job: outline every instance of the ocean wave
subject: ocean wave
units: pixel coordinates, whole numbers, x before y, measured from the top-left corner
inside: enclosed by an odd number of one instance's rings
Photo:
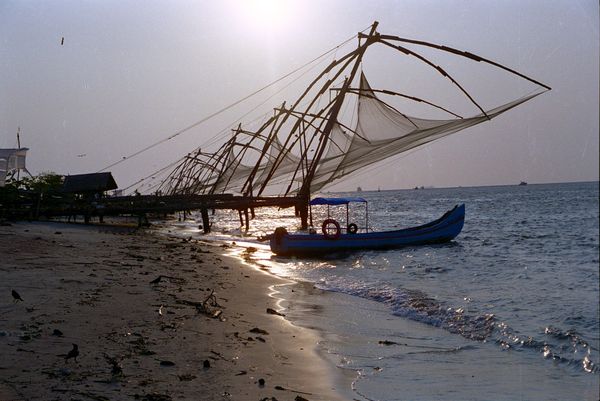
[[[389,306],[394,315],[434,326],[443,328],[454,334],[458,334],[468,339],[479,341],[486,341],[492,333],[496,319],[493,314],[471,315],[462,308],[449,307],[429,296],[422,291],[381,286],[355,285],[346,287],[334,285],[324,289],[340,292],[383,303]]]
[[[393,315],[441,328],[470,340],[482,342],[492,341],[505,351],[524,351],[529,350],[540,354],[542,358],[566,365],[578,370],[590,373],[600,373],[600,369],[593,353],[597,354],[598,350],[591,345],[578,333],[574,330],[562,330],[553,326],[546,327],[542,333],[538,333],[540,338],[520,334],[506,323],[501,321],[493,314],[478,314],[470,313],[461,307],[453,307],[437,300],[419,290],[396,288],[390,286],[371,284],[352,284],[348,282],[339,283],[327,282],[320,285],[322,289],[343,293],[382,303],[389,307]]]

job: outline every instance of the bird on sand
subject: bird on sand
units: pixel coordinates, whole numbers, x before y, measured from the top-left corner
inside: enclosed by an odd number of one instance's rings
[[[12,290],[12,295],[15,303],[19,301],[25,302],[24,301],[18,292],[14,290]]]
[[[76,363],[77,361],[77,357],[79,354],[78,345],[73,343],[73,347],[68,353],[65,357],[65,361],[67,361],[71,358],[74,358]]]

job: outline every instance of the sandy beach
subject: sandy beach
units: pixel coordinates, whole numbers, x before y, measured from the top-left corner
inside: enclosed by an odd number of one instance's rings
[[[317,354],[318,333],[289,323],[280,313],[272,288],[283,281],[222,255],[223,248],[202,242],[163,237],[140,230],[102,226],[69,225],[56,223],[13,223],[0,226],[0,348],[0,400],[161,400],[349,400],[350,380]],[[10,294],[16,290],[22,301]]]

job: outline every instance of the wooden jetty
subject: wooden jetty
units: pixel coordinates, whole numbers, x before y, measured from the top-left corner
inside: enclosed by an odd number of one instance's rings
[[[35,218],[42,216],[49,217],[70,217],[83,216],[85,223],[89,222],[91,218],[96,217],[102,222],[104,217],[111,216],[137,216],[139,226],[147,224],[147,215],[161,215],[198,210],[201,211],[203,232],[209,233],[211,225],[209,211],[220,209],[237,210],[240,217],[240,225],[249,228],[250,221],[255,215],[255,209],[262,207],[272,207],[285,208],[294,207],[303,227],[308,226],[308,200],[297,196],[279,197],[258,197],[236,196],[232,194],[219,194],[215,195],[141,195],[110,197],[104,197],[94,201],[84,200],[78,200],[63,203],[59,206],[44,207],[43,203],[35,206]]]

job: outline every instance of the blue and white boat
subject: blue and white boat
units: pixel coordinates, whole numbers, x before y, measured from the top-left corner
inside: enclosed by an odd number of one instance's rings
[[[310,202],[310,206],[319,205],[346,205],[346,220],[348,224],[348,205],[353,202],[365,203],[365,226],[361,229],[354,223],[350,223],[343,227],[335,220],[328,217],[322,224],[322,232],[318,233],[314,231],[307,233],[290,234],[284,227],[278,227],[270,237],[270,247],[273,253],[284,256],[317,256],[340,252],[369,249],[389,249],[410,246],[443,243],[453,240],[461,231],[464,225],[465,205],[461,204],[448,211],[438,219],[423,225],[398,230],[378,232],[368,230],[368,210],[367,201],[362,198],[315,198]]]

